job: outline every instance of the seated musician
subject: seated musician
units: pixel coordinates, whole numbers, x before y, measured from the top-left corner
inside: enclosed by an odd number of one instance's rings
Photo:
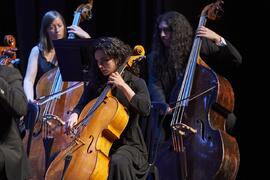
[[[122,77],[117,71],[117,70],[131,54],[131,48],[116,38],[105,37],[99,39],[94,51],[95,65],[94,75],[88,86],[86,88],[78,104],[73,111],[67,123],[67,130],[69,130],[76,124],[81,111],[89,101],[99,96],[103,88],[107,84],[111,84],[113,87],[112,93],[127,110],[129,115],[129,120],[127,125],[119,140],[116,140],[110,150],[110,163],[108,179],[120,180],[139,179],[145,179],[147,175],[148,167],[147,154],[146,145],[145,145],[141,130],[138,124],[139,116],[144,116],[149,114],[150,110],[150,97],[145,82],[128,71],[125,71]]]
[[[29,58],[26,73],[23,84],[26,95],[28,100],[32,101],[36,98],[34,90],[36,86],[38,81],[42,76],[42,75],[56,67],[58,64],[54,46],[53,45],[52,40],[56,40],[65,38],[67,33],[65,21],[62,15],[58,12],[52,10],[45,13],[42,19],[40,30],[40,39],[38,44],[32,48]],[[78,26],[73,25],[68,27],[68,33],[72,33],[76,34],[79,38],[90,38],[89,34],[83,30]]]

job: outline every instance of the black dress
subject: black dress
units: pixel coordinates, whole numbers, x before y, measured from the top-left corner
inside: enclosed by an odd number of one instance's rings
[[[21,138],[19,134],[15,120],[20,117],[26,114],[27,110],[27,100],[22,87],[22,79],[21,75],[17,69],[4,66],[0,66],[0,112],[1,116],[0,137],[0,179],[20,180],[24,180],[28,178],[29,173],[26,155],[22,142]]]
[[[38,62],[38,66],[36,78],[34,85],[34,88],[36,88],[37,83],[40,78],[47,72],[55,68],[57,66],[53,63],[54,61],[53,59],[53,62],[48,62],[44,56],[41,50],[39,48]]]
[[[146,84],[143,80],[135,76],[129,72],[125,72],[123,77],[125,81],[131,88],[135,93],[135,94],[129,103],[121,91],[116,88],[112,91],[113,94],[123,106],[127,108],[129,115],[129,120],[127,126],[121,135],[120,139],[115,141],[110,151],[110,166],[109,175],[108,179],[121,180],[133,180],[146,179],[147,173],[149,168],[148,163],[148,159],[146,146],[144,140],[138,121],[140,116],[147,116],[150,112],[150,98]],[[87,103],[91,100],[99,96],[105,84],[101,84],[97,85],[90,82],[85,89],[83,94],[78,104],[73,111],[79,114]]]

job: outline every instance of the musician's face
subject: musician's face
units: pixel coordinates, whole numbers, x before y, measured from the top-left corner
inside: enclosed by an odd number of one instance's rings
[[[164,46],[168,47],[170,43],[171,34],[171,30],[167,23],[165,21],[161,21],[158,28],[159,28],[159,33],[162,43],[163,41]]]
[[[48,27],[47,31],[51,40],[55,40],[64,38],[65,30],[64,24],[62,20],[58,17],[51,23],[52,24]]]
[[[112,73],[116,71],[118,66],[117,65],[116,61],[112,58],[110,58],[105,54],[103,50],[96,50],[94,55],[97,63],[98,67],[103,75],[105,76],[109,76]]]

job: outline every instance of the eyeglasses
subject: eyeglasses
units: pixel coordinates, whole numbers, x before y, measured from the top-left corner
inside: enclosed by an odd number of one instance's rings
[[[171,32],[171,28],[169,27],[161,27],[163,28],[159,28],[159,33],[163,32],[162,31],[166,34],[170,33]]]

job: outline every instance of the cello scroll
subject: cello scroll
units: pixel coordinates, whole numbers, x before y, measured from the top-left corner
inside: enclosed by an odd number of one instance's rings
[[[0,65],[6,65],[13,64],[19,61],[19,59],[16,59],[16,52],[18,49],[16,47],[16,41],[14,37],[15,36],[10,35],[6,35],[4,38],[4,45],[6,46],[0,46]]]

